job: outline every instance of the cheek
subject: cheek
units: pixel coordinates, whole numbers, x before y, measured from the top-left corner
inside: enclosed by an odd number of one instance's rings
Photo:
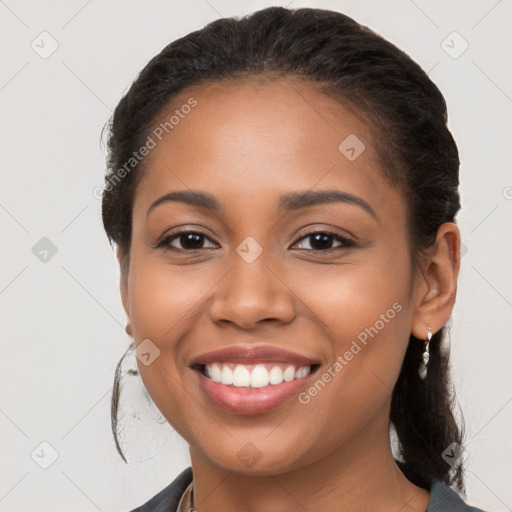
[[[403,312],[408,305],[410,284],[406,256],[376,258],[365,262],[353,260],[345,265],[327,266],[321,271],[313,266],[306,266],[299,272],[291,271],[287,274],[283,272],[283,280],[291,281],[293,291],[325,327],[328,335],[335,340],[335,346],[342,348],[348,339],[356,339],[361,332],[360,338],[364,341],[366,329],[374,326],[383,337],[389,333],[401,330],[407,317]]]
[[[341,440],[353,438],[364,426],[370,424],[378,414],[380,428],[386,432],[389,415],[388,410],[394,386],[399,374],[410,333],[410,312],[407,301],[408,283],[376,271],[375,275],[367,269],[363,275],[353,276],[338,280],[338,287],[335,278],[326,275],[315,281],[314,291],[308,294],[308,306],[318,314],[317,323],[324,324],[323,334],[331,340],[331,360],[322,368],[310,385],[298,398],[301,405],[299,417],[315,418],[310,433],[315,456],[331,451]],[[312,457],[309,451],[305,457]]]
[[[204,273],[194,272],[188,267],[180,269],[141,255],[134,254],[130,265],[129,288],[130,318],[136,347],[149,338],[156,346],[158,355],[149,366],[138,360],[138,366],[143,380],[151,396],[158,401],[158,395],[166,389],[179,389],[184,369],[184,352],[180,346],[180,341],[185,333],[192,328],[204,309],[205,291],[215,285],[214,280]],[[168,395],[168,400],[173,400],[172,395]]]
[[[310,401],[314,408],[319,407],[315,413],[320,415],[327,410],[340,410],[335,405],[343,403],[362,414],[380,407],[390,396],[400,370],[402,360],[406,350],[411,328],[411,312],[409,304],[410,282],[408,268],[407,251],[402,251],[403,257],[385,257],[370,264],[355,264],[329,268],[320,274],[314,271],[303,272],[295,280],[293,290],[306,304],[313,321],[322,327],[322,332],[330,341],[330,361],[318,378],[328,383],[325,388],[321,382],[316,390],[311,389],[312,395],[316,396],[322,388],[323,399],[308,400],[311,396],[304,397],[305,402]],[[331,403],[326,409],[324,400]]]
[[[189,266],[181,270],[161,262],[152,262],[150,258],[138,261],[136,257],[130,273],[130,314],[136,340],[147,338],[172,342],[177,339],[177,335],[195,315],[200,314],[201,306],[201,300],[205,295],[205,291],[215,283],[205,272],[192,272]]]
[[[192,423],[201,421],[200,413],[191,406],[184,381],[187,370],[183,362],[184,352],[180,346],[180,341],[185,333],[192,328],[205,306],[202,302],[206,291],[216,284],[207,275],[191,272],[189,267],[183,270],[166,265],[161,260],[157,262],[148,257],[134,253],[131,262],[129,280],[130,317],[136,347],[148,339],[158,347],[158,356],[147,365],[143,362],[142,358],[137,360],[138,369],[145,386],[152,400],[176,431],[187,439],[190,434],[189,418]]]

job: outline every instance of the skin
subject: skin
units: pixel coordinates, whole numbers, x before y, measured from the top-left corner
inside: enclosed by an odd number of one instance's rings
[[[118,248],[121,269],[121,295],[128,319],[127,330],[137,344],[148,337],[162,352],[148,367],[138,361],[141,376],[150,396],[174,429],[189,443],[194,479],[195,508],[200,512],[224,510],[264,511],[324,510],[425,511],[430,494],[407,480],[394,463],[389,440],[389,412],[393,385],[397,379],[410,334],[425,340],[429,323],[434,334],[448,320],[454,304],[459,266],[460,231],[452,222],[440,226],[435,246],[422,256],[420,268],[413,274],[407,235],[405,200],[383,176],[369,125],[359,113],[320,93],[316,86],[288,78],[261,81],[255,79],[198,86],[182,91],[156,121],[156,125],[193,96],[199,103],[146,157],[144,173],[134,196],[132,241],[129,256]],[[197,375],[189,366],[192,359],[207,352],[239,344],[272,344],[321,362],[316,375],[320,377],[367,327],[371,326],[397,302],[403,307],[333,379],[306,405],[294,399],[268,413],[245,416],[226,412],[215,405],[201,389]],[[288,192],[338,189],[365,200],[375,212],[376,219],[359,205],[337,202],[284,213],[278,211],[279,196]],[[165,202],[146,215],[151,204],[167,192],[192,189],[212,193],[223,206],[222,213],[176,202]],[[169,248],[153,247],[165,235],[182,229],[204,233],[200,250],[192,250],[183,238],[176,237]],[[332,237],[330,253],[323,252],[308,233],[328,231],[355,240],[356,247],[347,247]],[[349,161],[337,147],[350,134],[355,134],[367,147],[355,161]],[[250,235],[264,250],[250,265],[236,253],[237,246]],[[248,468],[238,454],[249,441],[262,456]]]

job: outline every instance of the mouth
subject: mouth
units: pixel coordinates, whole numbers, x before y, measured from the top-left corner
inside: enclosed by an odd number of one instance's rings
[[[247,415],[265,413],[278,408],[298,395],[321,366],[318,362],[291,352],[271,347],[240,346],[208,353],[196,359],[190,366],[199,380],[199,384],[209,402],[230,413]]]
[[[296,365],[288,363],[282,363],[270,362],[254,364],[247,364],[220,362],[205,364],[196,364],[192,367],[206,378],[218,383],[231,386],[237,388],[262,388],[279,385],[284,382],[287,383],[302,379],[315,372],[320,365],[319,364],[305,365]]]

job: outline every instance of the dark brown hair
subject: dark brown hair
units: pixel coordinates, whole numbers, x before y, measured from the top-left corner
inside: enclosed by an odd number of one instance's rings
[[[235,80],[245,77],[278,75],[295,77],[318,84],[323,92],[355,108],[371,120],[383,171],[393,184],[400,187],[408,205],[408,229],[413,264],[420,253],[434,243],[438,228],[445,222],[453,222],[460,207],[458,189],[459,160],[457,147],[447,126],[447,109],[443,95],[422,69],[405,53],[368,28],[340,13],[326,10],[305,8],[292,10],[279,7],[270,7],[240,18],[219,19],[169,44],[146,65],[119,103],[109,124],[108,163],[102,207],[103,223],[110,242],[115,242],[129,258],[134,192],[144,168],[144,160],[113,185],[113,178],[131,157],[134,151],[144,145],[154,121],[176,94],[190,86],[212,81]],[[454,396],[449,379],[448,352],[443,343],[445,327],[431,339],[428,376],[423,382],[417,374],[424,343],[411,335],[399,377],[393,391],[390,418],[396,433],[401,456],[405,462],[464,490],[462,464],[453,469],[442,458],[443,451],[453,442],[462,443],[462,432],[453,414]],[[112,408],[112,428],[119,452],[124,459],[117,437],[117,419],[122,359],[116,369]]]

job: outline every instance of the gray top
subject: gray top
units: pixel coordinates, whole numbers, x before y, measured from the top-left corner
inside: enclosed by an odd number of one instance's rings
[[[432,476],[418,470],[410,466],[397,461],[397,463],[402,472],[414,483],[430,491],[430,500],[426,512],[484,512],[483,510],[467,505],[455,491],[446,485],[440,480]],[[176,512],[181,498],[187,488],[192,481],[192,468],[188,467],[172,482],[148,501],[130,512]]]

